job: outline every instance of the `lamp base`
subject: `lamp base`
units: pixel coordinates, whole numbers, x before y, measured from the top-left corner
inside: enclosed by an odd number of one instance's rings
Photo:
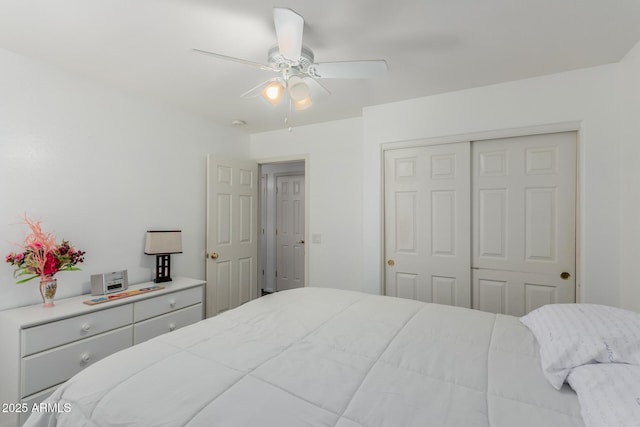
[[[170,274],[170,254],[165,254],[161,255],[156,255],[156,276],[153,283],[161,283],[165,282],[172,281]]]

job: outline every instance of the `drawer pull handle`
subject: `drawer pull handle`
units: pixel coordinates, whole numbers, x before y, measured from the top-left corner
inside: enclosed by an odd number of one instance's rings
[[[175,323],[171,323],[169,326],[169,330],[172,331],[174,331],[176,327]]]
[[[91,327],[92,326],[88,323],[84,323],[82,326],[82,331],[86,332],[90,331]]]
[[[85,363],[89,362],[89,361],[91,358],[91,354],[87,353],[83,353],[81,357],[82,362]]]
[[[175,300],[171,300],[169,303],[170,307],[173,308],[176,306],[176,302]]]

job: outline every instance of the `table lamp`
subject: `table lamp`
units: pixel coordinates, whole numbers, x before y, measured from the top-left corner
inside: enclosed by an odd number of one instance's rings
[[[156,276],[153,282],[158,283],[171,281],[170,268],[170,254],[182,253],[182,242],[180,229],[170,231],[147,231],[146,235],[145,254],[152,255],[156,255]]]

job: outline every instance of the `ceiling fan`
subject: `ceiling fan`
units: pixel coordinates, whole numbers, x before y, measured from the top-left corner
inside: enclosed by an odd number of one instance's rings
[[[276,72],[279,76],[269,79],[241,95],[243,97],[252,97],[260,95],[276,107],[284,94],[288,93],[291,103],[296,110],[303,110],[312,105],[311,93],[330,93],[316,80],[327,78],[346,79],[383,77],[387,70],[387,63],[383,60],[363,60],[315,63],[313,51],[302,44],[304,21],[303,17],[291,9],[275,7],[273,11],[274,21],[277,39],[277,44],[268,50],[268,65],[198,49],[192,49],[196,52],[222,59],[256,67],[262,70]]]

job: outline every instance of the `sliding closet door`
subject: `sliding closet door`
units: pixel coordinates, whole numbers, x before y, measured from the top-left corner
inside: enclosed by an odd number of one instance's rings
[[[547,303],[575,302],[575,248],[576,238],[575,217],[576,195],[576,132],[561,133],[472,142],[473,234],[473,307],[482,310],[519,316]]]
[[[389,150],[385,153],[385,294],[436,303],[470,307],[470,223],[470,143],[460,143]]]

